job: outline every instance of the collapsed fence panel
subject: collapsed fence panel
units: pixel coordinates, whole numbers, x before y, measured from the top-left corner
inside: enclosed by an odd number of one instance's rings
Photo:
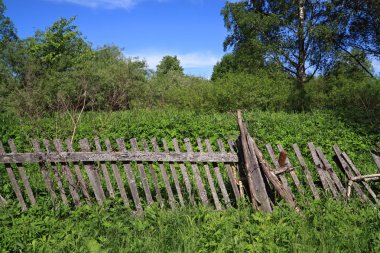
[[[109,140],[101,141],[97,136],[94,140],[95,149],[91,150],[90,142],[86,139],[79,140],[80,151],[74,150],[70,140],[66,141],[64,146],[62,142],[57,139],[53,141],[43,139],[44,151],[40,150],[40,142],[36,140],[32,141],[34,153],[21,153],[15,152],[15,145],[9,148],[14,152],[5,153],[3,146],[0,146],[0,163],[5,165],[15,194],[23,210],[27,210],[28,206],[24,199],[26,195],[31,205],[37,201],[29,200],[31,189],[41,187],[31,185],[30,180],[25,176],[29,169],[23,164],[37,164],[48,195],[55,204],[58,195],[63,204],[79,206],[82,200],[86,200],[86,204],[91,204],[95,201],[101,205],[108,199],[114,199],[120,197],[126,206],[133,208],[138,212],[142,212],[145,205],[150,205],[156,202],[161,206],[165,206],[165,201],[172,209],[185,205],[187,201],[194,205],[199,202],[205,205],[211,205],[209,195],[212,199],[212,204],[217,210],[232,207],[232,203],[236,201],[236,193],[231,189],[237,189],[238,179],[233,171],[238,161],[238,155],[233,151],[226,151],[220,139],[218,145],[222,149],[214,152],[209,141],[197,139],[197,147],[198,151],[194,151],[189,139],[185,139],[181,146],[186,146],[186,151],[182,151],[178,142],[174,139],[172,143],[174,150],[170,150],[167,141],[162,139],[162,147],[154,137],[149,145],[146,140],[142,140],[143,152],[139,147],[137,139],[131,139],[130,144],[131,150],[127,149],[124,139],[116,139],[116,145],[119,151],[114,151]],[[23,185],[27,180],[30,190],[26,186],[24,193],[21,188],[12,167],[13,164],[25,171],[24,177],[20,175]],[[1,194],[0,205],[4,207],[6,200]],[[123,173],[119,170],[120,166],[124,168]],[[208,151],[202,148],[204,143]],[[224,206],[219,200],[224,199]],[[107,170],[111,167],[112,173]],[[196,193],[191,189],[197,189]],[[160,187],[164,186],[164,190]]]
[[[0,187],[4,184],[3,178],[8,178],[12,191],[0,192],[0,207],[5,207],[14,194],[23,212],[38,202],[38,198],[43,194],[39,182],[47,189],[46,195],[55,203],[59,202],[68,205],[79,206],[85,203],[89,205],[96,203],[103,205],[107,199],[111,201],[120,199],[125,206],[142,213],[145,207],[156,203],[161,207],[168,206],[173,209],[187,205],[195,205],[200,204],[220,210],[233,207],[242,199],[248,199],[255,209],[270,213],[277,202],[283,200],[296,210],[300,211],[296,198],[307,196],[308,191],[314,199],[331,196],[337,198],[350,199],[352,187],[360,201],[380,204],[376,187],[369,181],[380,181],[380,174],[362,175],[359,169],[345,152],[341,151],[337,144],[332,147],[335,153],[333,158],[340,171],[335,170],[320,147],[315,147],[311,141],[307,145],[309,152],[304,152],[305,158],[297,144],[293,144],[294,155],[289,154],[281,144],[276,145],[277,153],[271,144],[264,145],[274,168],[265,159],[263,153],[249,132],[240,112],[238,112],[238,123],[240,135],[236,141],[229,139],[225,142],[219,138],[214,144],[208,139],[202,140],[198,138],[192,142],[187,138],[179,142],[175,138],[168,143],[164,138],[159,143],[155,137],[149,141],[132,138],[126,143],[123,138],[116,139],[114,143],[107,139],[103,141],[96,136],[91,144],[86,138],[75,144],[70,140],[42,140],[42,149],[38,140],[32,140],[33,152],[18,152],[13,140],[8,140],[8,154],[0,142],[0,168],[6,168],[0,171]],[[370,152],[378,168],[380,164],[378,151]],[[79,151],[73,148],[79,146]],[[306,153],[310,154],[307,160]]]

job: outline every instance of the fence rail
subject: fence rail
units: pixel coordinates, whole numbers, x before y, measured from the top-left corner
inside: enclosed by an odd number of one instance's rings
[[[266,212],[271,212],[274,204],[282,198],[298,211],[297,198],[308,196],[319,199],[325,196],[336,198],[349,199],[353,193],[363,202],[373,202],[380,205],[378,194],[379,186],[373,187],[373,180],[380,180],[380,174],[362,175],[359,169],[345,152],[341,151],[338,145],[333,145],[335,166],[329,161],[321,148],[317,147],[311,142],[307,144],[310,160],[306,158],[297,144],[292,145],[293,150],[288,152],[280,145],[273,146],[269,144],[265,144],[266,154],[261,151],[255,141],[250,135],[240,113],[238,113],[238,123],[241,134],[237,140],[229,139],[225,142],[218,138],[214,149],[209,140],[198,139],[194,147],[188,138],[180,142],[175,139],[168,143],[164,138],[159,142],[155,137],[149,141],[132,139],[126,144],[124,138],[116,139],[113,143],[107,139],[102,141],[98,138],[93,139],[92,146],[86,138],[73,145],[69,139],[64,142],[58,139],[52,140],[32,141],[34,152],[18,152],[14,140],[8,140],[7,151],[0,142],[0,168],[5,166],[5,171],[0,169],[0,179],[5,178],[1,173],[6,173],[15,196],[24,212],[31,205],[35,205],[42,194],[40,182],[45,185],[47,193],[54,202],[59,200],[65,204],[78,206],[84,203],[91,205],[95,203],[102,204],[108,199],[120,198],[124,204],[142,213],[144,207],[157,202],[161,207],[168,206],[173,209],[180,206],[201,204],[211,206],[218,210],[233,207],[240,198],[249,198],[254,208]],[[371,151],[372,156],[380,172],[380,159],[378,151]],[[6,206],[7,200],[0,193],[0,207]],[[265,157],[269,157],[271,162],[266,162]],[[294,156],[287,156],[294,151]]]

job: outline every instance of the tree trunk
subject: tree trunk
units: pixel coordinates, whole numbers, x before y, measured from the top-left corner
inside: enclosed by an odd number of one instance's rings
[[[298,16],[299,20],[298,35],[298,48],[299,52],[298,56],[297,75],[297,79],[300,86],[303,86],[303,82],[304,83],[306,78],[305,69],[306,54],[305,49],[305,33],[304,29],[305,25],[305,0],[298,0]]]

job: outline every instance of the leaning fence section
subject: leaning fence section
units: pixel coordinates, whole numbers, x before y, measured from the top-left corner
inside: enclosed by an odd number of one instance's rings
[[[89,205],[97,204],[101,205],[108,200],[118,201],[138,212],[143,212],[144,208],[155,203],[162,207],[176,208],[187,205],[207,205],[219,210],[233,207],[242,198],[250,200],[254,209],[269,213],[278,202],[283,200],[300,213],[299,198],[311,197],[317,199],[328,197],[347,200],[354,196],[364,203],[380,204],[378,196],[379,185],[374,185],[373,181],[380,181],[380,151],[372,150],[371,154],[379,171],[377,174],[363,175],[360,169],[338,145],[331,147],[334,154],[333,160],[329,161],[324,151],[310,141],[303,150],[295,143],[288,151],[281,145],[266,144],[260,149],[255,139],[251,136],[240,112],[237,116],[240,134],[237,140],[233,139],[223,140],[219,139],[212,143],[207,139],[168,141],[164,139],[138,140],[134,138],[127,142],[122,138],[111,141],[97,138],[90,141],[83,139],[76,143],[70,141],[52,140],[32,141],[33,152],[19,152],[13,140],[9,140],[6,145],[0,144],[0,187],[6,183],[2,179],[8,179],[13,193],[6,195],[18,200],[23,211],[37,203],[38,199],[47,196],[55,203],[59,201],[68,205],[79,206],[85,203]],[[7,201],[0,189],[0,206],[6,206]]]
[[[208,139],[204,140],[198,139],[197,145],[193,146],[189,139],[179,142],[174,138],[170,143],[163,139],[159,142],[155,137],[151,141],[132,139],[127,144],[124,139],[118,139],[113,142],[107,139],[102,141],[96,137],[91,144],[86,138],[81,140],[74,146],[69,139],[64,142],[58,139],[51,141],[45,139],[41,142],[33,139],[32,144],[34,152],[24,153],[19,153],[13,140],[9,140],[7,147],[10,152],[5,152],[3,144],[0,143],[0,163],[4,164],[7,175],[14,193],[22,209],[27,210],[30,205],[36,204],[36,188],[39,192],[38,185],[32,185],[30,178],[31,173],[36,173],[36,169],[31,171],[30,166],[36,166],[48,194],[52,201],[61,201],[65,204],[78,206],[83,203],[92,204],[102,204],[108,199],[120,198],[125,205],[129,206],[139,212],[143,211],[144,206],[151,205],[156,202],[161,206],[168,206],[173,209],[186,204],[196,205],[200,203],[213,206],[218,210],[231,207],[240,197],[238,171],[239,161],[234,141],[229,140],[225,143],[221,140],[217,140],[217,148],[213,147]],[[0,195],[1,205],[5,205],[6,199]]]

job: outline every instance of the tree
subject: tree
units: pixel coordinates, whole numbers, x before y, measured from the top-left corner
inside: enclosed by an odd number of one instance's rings
[[[28,39],[29,44],[28,49],[30,53],[41,66],[45,69],[52,69],[56,71],[64,71],[69,70],[74,67],[80,67],[82,62],[86,61],[93,56],[90,43],[87,42],[78,28],[78,27],[72,24],[75,20],[75,16],[69,19],[60,18],[44,31],[38,30],[33,37]]]
[[[221,12],[224,18],[225,25],[229,33],[224,42],[224,49],[232,48],[235,53],[243,48],[250,47],[255,54],[250,56],[257,59],[257,55],[263,55],[265,64],[272,63],[278,64],[281,68],[297,79],[300,87],[317,73],[324,73],[332,66],[339,52],[344,51],[349,53],[351,48],[349,43],[354,41],[355,36],[359,34],[354,32],[362,21],[360,13],[355,13],[355,8],[351,7],[348,1],[326,1],[286,0],[251,0],[232,3],[228,1]],[[377,43],[373,36],[373,30],[365,29],[366,33],[360,38],[368,38],[362,40],[364,46]],[[378,27],[378,20],[377,11],[370,11],[366,8],[368,17],[375,18],[374,27]],[[348,26],[352,32],[347,31]]]
[[[185,75],[184,74],[183,72],[183,68],[180,64],[180,62],[177,56],[164,56],[160,62],[157,66],[157,70],[156,72],[157,76],[161,76],[169,74],[169,73],[178,74],[181,76]]]

